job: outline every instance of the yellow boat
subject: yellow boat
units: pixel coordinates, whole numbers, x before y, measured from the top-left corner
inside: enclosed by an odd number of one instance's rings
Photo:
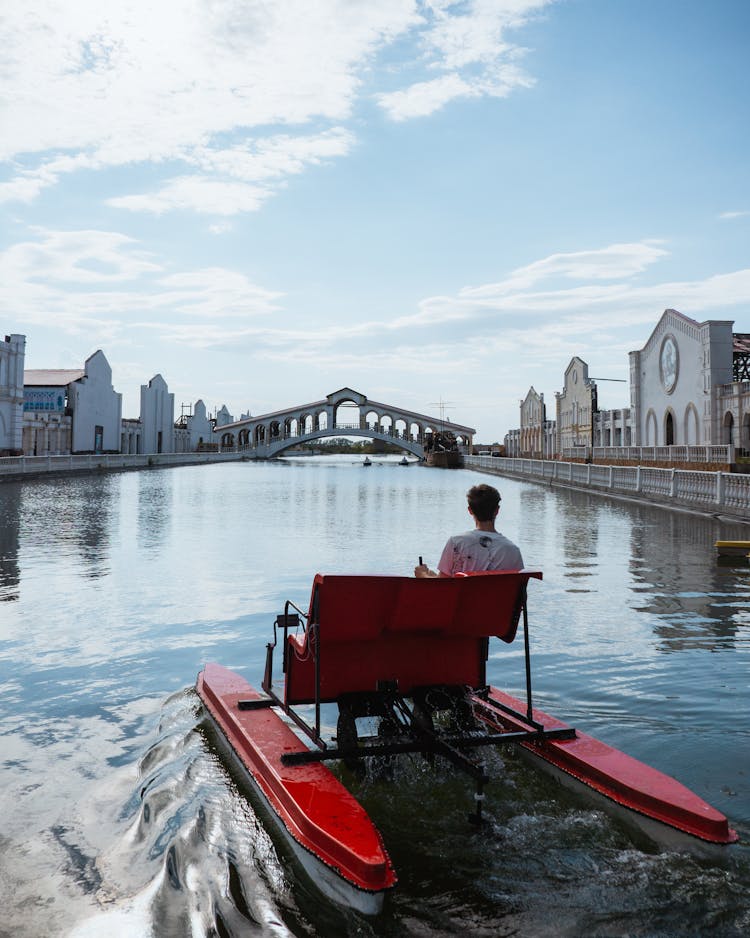
[[[719,557],[743,557],[747,558],[750,554],[750,540],[717,540],[715,544]]]

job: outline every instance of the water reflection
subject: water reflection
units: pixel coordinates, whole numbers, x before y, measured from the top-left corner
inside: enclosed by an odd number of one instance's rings
[[[111,475],[74,476],[58,482],[44,481],[3,485],[0,489],[0,502],[7,520],[2,533],[13,571],[13,559],[23,548],[40,553],[31,561],[65,566],[75,557],[86,578],[97,579],[107,575],[110,549],[110,538],[117,525],[112,513],[117,484]]]
[[[21,485],[17,483],[0,483],[0,602],[17,600],[19,596],[19,588],[20,574],[18,560],[21,496]]]
[[[153,470],[134,474],[137,485],[137,539],[139,548],[145,551],[157,551],[168,536],[170,531],[173,488],[168,477],[170,470]]]
[[[633,608],[655,615],[654,633],[660,640],[659,651],[674,652],[689,649],[715,650],[733,645],[740,631],[746,633],[750,618],[747,611],[750,594],[750,580],[747,567],[719,565],[714,545],[717,539],[744,539],[748,529],[692,515],[639,508],[634,511],[636,520],[631,529],[631,572],[639,601]]]

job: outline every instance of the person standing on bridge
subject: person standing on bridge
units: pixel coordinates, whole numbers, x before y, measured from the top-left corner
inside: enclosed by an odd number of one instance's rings
[[[479,572],[498,570],[518,570],[524,567],[521,552],[515,544],[496,530],[495,523],[500,507],[501,496],[497,489],[487,484],[472,486],[467,493],[468,511],[475,523],[475,529],[450,537],[443,550],[436,573],[423,563],[415,567],[414,574],[417,578],[429,578],[453,576],[458,573]]]

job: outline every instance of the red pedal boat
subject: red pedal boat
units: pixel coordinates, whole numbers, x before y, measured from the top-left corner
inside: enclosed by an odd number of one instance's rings
[[[690,843],[728,845],[738,840],[726,817],[674,779],[533,708],[526,597],[528,580],[543,577],[540,571],[522,570],[430,579],[404,577],[316,575],[307,613],[288,601],[275,623],[260,693],[240,676],[213,663],[198,676],[197,692],[237,762],[257,788],[313,881],[332,899],[366,914],[376,914],[397,878],[380,834],[361,805],[324,763],[342,758],[352,768],[371,758],[415,751],[443,757],[476,780],[473,822],[481,823],[487,773],[474,754],[484,746],[514,745],[539,766],[637,822],[650,836],[671,847]],[[526,670],[526,698],[523,702],[485,683],[489,638],[512,642],[522,622]],[[339,707],[335,742],[321,735],[321,705],[334,703]],[[279,694],[273,679],[273,660],[281,632],[284,682]],[[361,735],[357,722],[362,720],[379,725],[377,735]]]

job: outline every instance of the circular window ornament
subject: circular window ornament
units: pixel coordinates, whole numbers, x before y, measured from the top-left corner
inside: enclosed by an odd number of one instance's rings
[[[677,343],[672,335],[666,335],[661,346],[659,361],[661,383],[664,390],[667,394],[671,394],[675,387],[677,382],[679,369],[679,359]]]

